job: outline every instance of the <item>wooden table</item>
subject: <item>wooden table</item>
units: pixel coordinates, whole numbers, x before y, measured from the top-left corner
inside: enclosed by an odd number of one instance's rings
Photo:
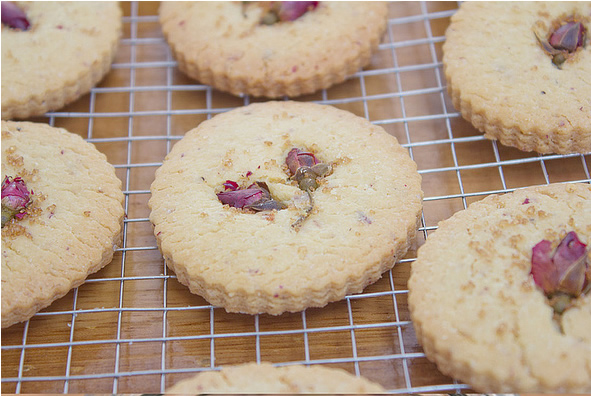
[[[183,76],[177,69],[164,40],[157,20],[157,2],[124,3],[124,35],[111,72],[93,92],[60,111],[33,120],[65,128],[86,138],[107,155],[124,184],[126,214],[124,246],[117,251],[111,264],[30,320],[2,331],[2,393],[160,393],[171,384],[196,372],[249,361],[269,361],[279,365],[299,363],[339,367],[378,382],[393,393],[424,392],[467,392],[469,387],[441,374],[425,357],[414,333],[407,306],[407,278],[417,250],[437,227],[438,222],[491,193],[500,193],[524,186],[567,181],[590,181],[591,155],[547,156],[524,152],[489,141],[458,115],[447,96],[441,63],[445,29],[458,4],[454,2],[403,2],[390,4],[389,28],[370,66],[338,86],[296,100],[330,104],[369,119],[397,137],[418,164],[425,194],[424,213],[416,244],[403,260],[363,292],[322,308],[278,316],[228,314],[189,292],[164,265],[148,220],[149,187],[166,153],[188,130],[216,114],[256,101],[219,92]]]

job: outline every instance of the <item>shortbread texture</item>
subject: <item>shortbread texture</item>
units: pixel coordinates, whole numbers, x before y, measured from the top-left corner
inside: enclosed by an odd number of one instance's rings
[[[309,307],[319,307],[361,291],[404,256],[414,239],[422,206],[421,178],[407,152],[394,137],[362,117],[330,106],[295,102],[267,102],[254,104],[217,115],[187,133],[173,148],[157,171],[151,188],[150,217],[159,246],[167,265],[175,272],[179,281],[214,305],[224,307],[228,312],[280,314],[287,311],[296,312]],[[222,204],[216,195],[228,179],[245,186],[258,181],[267,183],[272,195],[286,205],[287,209],[251,213]],[[320,179],[320,186],[313,193],[313,210],[306,217],[307,196],[290,177],[285,162],[287,154],[293,147],[313,152],[317,159],[333,165],[333,173]]]
[[[534,282],[530,273],[533,246],[546,238],[556,246],[568,232],[575,231],[581,241],[589,246],[591,242],[591,185],[575,183],[530,187],[501,195],[492,195],[455,214],[451,218],[440,223],[438,228],[419,249],[417,260],[413,263],[409,283],[409,307],[416,334],[427,356],[444,373],[467,383],[478,391],[500,393],[522,392],[583,393],[591,392],[591,294],[582,295],[558,320],[553,320],[553,310],[542,290]]]
[[[30,29],[26,31],[17,30],[2,24],[1,38],[2,42],[2,119],[22,119],[42,115],[47,112],[57,110],[79,98],[90,91],[105,75],[109,71],[118,46],[122,27],[122,12],[117,2],[96,2],[73,1],[69,2],[15,2],[25,13],[30,23]]]
[[[271,25],[260,25],[263,11],[255,2],[162,2],[159,13],[163,32],[181,71],[204,84],[208,84],[219,90],[238,95],[248,94],[253,96],[275,98],[283,96],[294,97],[324,89],[343,81],[368,64],[386,29],[388,9],[386,2],[320,2],[316,9],[309,11],[294,21],[281,22]]]
[[[524,151],[535,151],[541,153],[591,153],[591,2],[470,2],[462,3],[457,13],[452,16],[443,48],[443,61],[448,91],[457,110],[489,139],[498,140],[504,145],[515,147]],[[553,64],[551,56],[542,48],[534,32],[546,39],[561,19],[575,16],[587,29],[585,43],[564,64],[561,70]]]
[[[2,328],[29,319],[34,314],[82,283],[90,273],[96,272],[111,261],[116,247],[120,245],[124,213],[121,183],[105,156],[79,136],[62,129],[39,123],[2,121],[2,176],[21,177],[33,193],[32,202],[27,208],[27,215],[21,220],[14,219],[2,228],[2,273],[1,308]]]
[[[378,394],[386,392],[383,387],[362,377],[357,377],[344,370],[316,365],[312,366],[294,365],[276,367],[269,363],[250,363],[239,365],[222,367],[221,370],[202,372],[190,378],[180,381],[166,391],[166,394],[240,393],[288,393],[295,394],[318,393],[349,394],[365,394],[369,393]]]

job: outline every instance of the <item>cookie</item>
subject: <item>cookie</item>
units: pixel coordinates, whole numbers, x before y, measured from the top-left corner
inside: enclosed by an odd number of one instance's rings
[[[588,77],[591,73],[591,2],[467,2],[461,4],[460,9],[452,16],[443,47],[443,64],[448,88],[454,107],[486,137],[521,150],[542,153],[591,153],[591,88]]]
[[[465,382],[480,392],[505,392],[591,393],[591,251],[591,185],[580,184],[555,184],[525,188],[501,195],[493,195],[473,204],[439,224],[438,228],[418,250],[418,258],[412,265],[409,283],[409,307],[415,331],[428,359],[436,363],[441,372]],[[561,256],[564,264],[574,249],[580,249],[568,266],[572,279],[579,281],[577,294],[567,295],[561,290],[547,289],[539,269],[548,263],[546,274],[553,274],[555,280],[560,279],[554,272]],[[569,266],[577,262],[577,271]]]
[[[312,366],[294,365],[277,367],[267,362],[259,363],[251,363],[223,367],[218,371],[206,371],[177,383],[167,390],[165,394],[192,394],[215,393],[290,393],[294,394],[311,393],[332,393],[336,394],[353,393],[359,394],[372,393],[376,394],[385,392],[383,387],[362,377],[357,377],[344,370],[316,365]]]
[[[158,245],[168,266],[175,272],[179,282],[214,305],[223,307],[229,312],[278,314],[322,306],[358,292],[377,280],[404,255],[414,239],[422,206],[421,178],[407,152],[394,137],[365,119],[330,106],[286,101],[251,104],[216,116],[190,131],[175,145],[158,170],[151,186],[150,215]]]
[[[27,22],[24,26],[5,23],[5,4],[10,2],[3,2],[2,9],[3,14],[2,25],[2,119],[21,119],[42,115],[47,112],[57,110],[79,98],[90,91],[109,71],[118,46],[122,25],[122,12],[117,2],[15,2],[11,4],[22,11]]]
[[[88,275],[99,270],[112,260],[114,249],[121,243],[123,215],[123,194],[121,190],[121,181],[116,177],[113,166],[108,163],[105,156],[80,137],[65,130],[38,123],[2,121],[2,273],[1,309],[2,328],[29,319],[37,312],[82,283]]]
[[[386,2],[274,2],[279,6],[275,10],[270,8],[271,2],[163,2],[158,10],[163,32],[181,71],[192,78],[217,89],[237,95],[248,95],[273,98],[284,96],[294,97],[324,89],[343,81],[368,64],[386,29],[388,9]]]

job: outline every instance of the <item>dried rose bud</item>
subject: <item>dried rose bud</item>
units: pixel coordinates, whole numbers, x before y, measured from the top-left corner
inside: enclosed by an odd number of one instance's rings
[[[274,210],[284,209],[285,205],[278,201],[272,198],[267,184],[263,182],[258,182],[254,183],[245,189],[240,189],[236,182],[227,180],[223,185],[227,190],[229,186],[231,190],[218,193],[217,194],[218,199],[224,204],[241,209],[250,209],[255,211]]]
[[[579,240],[576,233],[571,231],[566,236],[559,244],[557,248],[553,251],[550,241],[544,240],[535,245],[532,251],[532,264],[531,273],[535,282],[544,292],[547,296],[561,305],[564,305],[564,297],[556,298],[552,298],[561,295],[565,295],[575,298],[581,295],[585,289],[585,284],[589,282],[586,275],[588,269],[586,245]],[[556,306],[557,312],[564,310]]]
[[[561,276],[558,285],[558,290],[576,297],[581,294],[585,281],[585,273],[588,267],[586,249],[586,245],[579,241],[576,232],[570,232],[561,242],[557,248],[553,258],[553,261]]]
[[[570,21],[562,25],[552,33],[549,39],[549,43],[553,48],[570,52],[574,52],[577,48],[582,46],[584,42],[585,28],[581,22]]]
[[[6,175],[1,186],[2,221],[2,227],[13,218],[21,219],[26,214],[25,210],[31,199],[30,197],[33,192],[28,190],[24,181],[20,177],[12,178]]]
[[[258,201],[262,199],[264,195],[263,189],[258,188],[252,186],[246,189],[240,189],[221,192],[217,194],[218,199],[224,204],[227,204],[233,207],[239,208],[243,208],[248,205]]]
[[[535,31],[534,34],[544,50],[552,57],[552,63],[561,69],[563,65],[571,54],[584,45],[586,30],[584,26],[581,22],[576,22],[572,19],[565,23],[549,34],[548,39],[542,38],[542,35]]]
[[[278,22],[293,21],[297,19],[307,12],[315,9],[318,5],[319,1],[273,1],[269,2],[262,2],[258,3],[263,7],[263,15],[261,21],[262,24],[268,25],[272,25]]]
[[[293,148],[289,152],[286,158],[286,163],[293,178],[298,182],[299,188],[305,191],[314,191],[318,186],[317,178],[328,175],[332,171],[332,167],[328,164],[319,162],[313,154],[308,152],[305,152],[297,148]]]
[[[292,176],[294,176],[299,168],[303,166],[311,167],[319,163],[318,162],[313,153],[305,152],[297,148],[291,149],[286,158],[286,163],[290,171]]]
[[[279,6],[278,15],[280,21],[294,21],[307,12],[314,9],[318,6],[319,1],[282,1]]]
[[[23,30],[28,30],[30,25],[25,13],[18,6],[12,2],[8,1],[1,1],[1,22],[11,28]]]

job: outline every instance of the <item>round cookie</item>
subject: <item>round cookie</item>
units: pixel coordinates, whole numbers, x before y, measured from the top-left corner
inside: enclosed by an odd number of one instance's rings
[[[591,74],[591,2],[465,2],[452,17],[443,48],[443,63],[449,92],[455,108],[488,138],[522,150],[543,153],[591,153],[591,86],[588,79]],[[582,22],[584,33],[574,52],[557,51],[567,60],[562,64],[555,61],[552,52],[557,50],[548,44],[550,36],[557,31],[560,24],[566,25],[570,22]],[[560,36],[555,36],[554,45]]]
[[[312,366],[294,365],[276,367],[269,363],[264,362],[259,364],[253,363],[231,366],[226,366],[217,371],[210,371],[202,372],[190,378],[180,381],[166,391],[166,394],[240,393],[289,393],[293,394],[312,393],[325,393],[342,394],[347,393],[364,394],[369,393],[378,394],[386,392],[383,387],[362,377],[357,377],[344,370],[316,365]]]
[[[159,247],[167,264],[176,274],[179,281],[214,305],[224,307],[228,312],[280,314],[287,311],[296,312],[309,307],[321,307],[348,294],[360,292],[403,257],[415,237],[422,206],[421,179],[415,164],[393,136],[363,118],[333,107],[309,103],[287,102],[267,102],[248,105],[216,116],[188,132],[173,148],[159,169],[151,186],[150,216]],[[309,194],[292,177],[285,161],[294,147],[307,152],[332,169],[329,174],[317,179],[318,187]],[[239,193],[258,183],[264,183],[273,200],[259,202],[275,204],[275,209],[255,212],[247,208],[223,203],[218,196],[237,188]]]
[[[74,101],[91,90],[104,76],[110,69],[112,61],[115,55],[122,29],[122,12],[117,2],[14,2],[25,14],[31,26],[26,30],[12,28],[2,23],[2,119],[21,119],[41,115],[49,111],[56,110]]]
[[[1,308],[2,328],[29,319],[37,312],[82,283],[89,274],[97,271],[112,260],[114,249],[121,241],[123,215],[123,195],[120,181],[105,156],[80,137],[65,130],[38,123],[2,121],[2,177],[12,181],[21,178],[30,194],[30,200],[23,213],[2,225],[2,277]],[[8,191],[2,186],[3,219]]]
[[[465,382],[481,392],[520,392],[583,393],[591,391],[591,293],[585,292],[571,301],[572,305],[561,314],[555,313],[545,293],[531,275],[534,247],[544,240],[551,242],[554,249],[567,233],[574,231],[582,243],[591,246],[591,186],[587,184],[553,184],[521,189],[502,195],[489,196],[439,224],[438,228],[419,249],[417,260],[413,263],[409,283],[409,308],[418,339],[429,359],[436,363],[441,372]],[[585,253],[588,269],[591,264],[591,252]]]
[[[295,20],[280,21],[270,25],[262,23],[267,11],[261,2],[162,2],[159,12],[162,28],[180,70],[192,78],[217,89],[237,95],[245,94],[275,98],[283,96],[293,97],[314,92],[341,82],[367,65],[387,26],[387,2],[308,2],[318,4]],[[280,4],[296,2],[275,2]]]

